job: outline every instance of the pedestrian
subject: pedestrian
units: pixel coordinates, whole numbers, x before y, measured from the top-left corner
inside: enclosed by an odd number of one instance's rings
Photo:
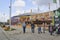
[[[57,34],[60,34],[60,26],[59,24]]]
[[[38,23],[38,34],[42,33],[41,32],[41,27]]]
[[[54,34],[53,33],[53,27],[51,23],[50,25],[50,35]]]
[[[35,26],[33,22],[31,22],[31,30],[33,34],[34,32]]]
[[[58,27],[56,27],[56,35],[58,31]]]
[[[50,25],[50,23],[48,28],[49,30],[48,30],[50,34]]]
[[[27,32],[26,31],[26,23],[24,21],[22,25],[23,27],[23,33]]]

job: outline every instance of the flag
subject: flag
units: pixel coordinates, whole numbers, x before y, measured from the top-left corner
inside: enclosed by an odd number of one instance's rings
[[[54,25],[54,17],[52,17],[52,25]]]
[[[53,0],[53,3],[57,3],[57,0]]]

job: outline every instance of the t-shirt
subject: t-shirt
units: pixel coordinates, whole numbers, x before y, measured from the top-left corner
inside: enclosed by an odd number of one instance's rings
[[[24,28],[26,26],[25,22],[22,24]]]
[[[31,24],[31,27],[34,28],[36,26],[33,24]]]

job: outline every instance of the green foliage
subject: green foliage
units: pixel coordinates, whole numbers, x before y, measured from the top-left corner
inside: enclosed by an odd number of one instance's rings
[[[52,11],[55,13],[56,10]]]
[[[60,19],[60,8],[57,8],[59,9],[52,11],[56,14],[55,15],[59,16]]]
[[[60,18],[60,14],[58,17]]]
[[[17,29],[12,28],[11,31],[15,30]]]
[[[12,28],[10,28],[12,29],[8,28],[4,31],[12,31],[17,29]]]
[[[60,12],[60,8],[58,8],[57,11]]]
[[[60,8],[59,8],[56,10],[60,13]],[[60,14],[57,16],[60,18]]]

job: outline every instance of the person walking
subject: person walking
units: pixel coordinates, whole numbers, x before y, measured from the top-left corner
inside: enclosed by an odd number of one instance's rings
[[[41,31],[43,34],[43,26],[41,26]]]
[[[50,35],[52,35],[53,31],[53,27],[51,23],[50,25],[50,29],[49,29],[50,31]]]
[[[26,31],[26,23],[24,21],[22,25],[23,27],[23,33],[27,32]]]
[[[38,23],[38,34],[43,33],[41,31],[41,27]]]
[[[58,31],[58,27],[56,27],[56,35]]]
[[[33,34],[34,32],[35,26],[33,22],[31,22],[31,30]]]
[[[59,24],[57,34],[60,34],[60,26]]]

